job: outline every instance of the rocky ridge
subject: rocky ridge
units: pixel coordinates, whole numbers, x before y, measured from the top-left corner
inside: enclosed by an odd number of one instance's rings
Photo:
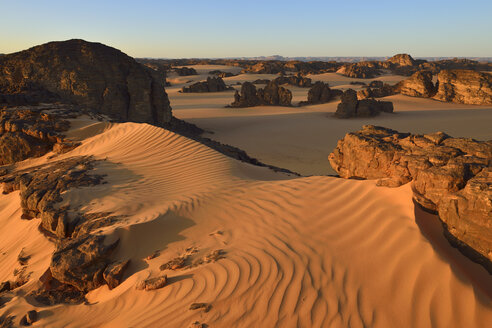
[[[0,101],[7,105],[18,105],[24,103],[49,102],[58,101],[86,106],[99,113],[108,115],[117,120],[162,124],[170,121],[172,116],[169,100],[165,91],[163,81],[155,79],[150,71],[130,57],[118,50],[99,43],[94,43],[76,39],[60,42],[51,42],[19,52],[0,57]]]
[[[291,106],[292,94],[289,90],[279,86],[275,81],[271,81],[263,88],[256,89],[253,83],[248,82],[242,83],[241,92],[236,91],[234,97],[234,101],[229,107],[237,108],[242,107],[249,107],[265,105],[282,106]]]
[[[368,125],[356,132],[349,133],[339,141],[336,148],[329,156],[330,163],[342,178],[378,179],[378,185],[392,187],[396,187],[411,182],[415,201],[429,211],[437,212],[445,227],[446,235],[450,241],[472,259],[482,264],[492,274],[492,141],[481,142],[471,139],[453,138],[441,132],[424,135],[414,135],[407,133],[400,133],[390,129]]]
[[[213,92],[217,92],[229,90],[235,90],[231,87],[228,87],[225,83],[222,78],[218,77],[208,77],[206,81],[197,82],[188,86],[183,87],[180,91],[183,93],[198,93]]]

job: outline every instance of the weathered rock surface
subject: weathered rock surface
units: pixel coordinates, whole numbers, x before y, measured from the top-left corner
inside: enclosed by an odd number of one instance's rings
[[[223,78],[230,77],[238,75],[230,72],[225,72],[218,70],[213,70],[208,73],[208,74],[217,76],[218,77]]]
[[[317,81],[308,91],[307,101],[304,101],[299,104],[300,106],[304,105],[315,104],[319,104],[326,103],[333,99],[337,95],[339,95],[339,92],[331,89],[328,84],[320,81]]]
[[[107,284],[110,290],[117,287],[121,282],[123,277],[124,272],[128,266],[130,262],[130,260],[125,260],[127,261],[120,261],[112,263],[106,267],[105,271],[103,273],[103,278],[104,280]]]
[[[195,69],[191,67],[188,67],[184,66],[186,67],[178,67],[174,68],[175,72],[180,76],[185,76],[198,75]]]
[[[369,117],[379,115],[380,111],[381,112],[393,113],[393,104],[388,101],[379,101],[372,99],[368,99],[358,100],[356,92],[352,89],[347,89],[341,96],[341,101],[338,105],[335,114],[336,117],[340,118],[363,117]]]
[[[338,68],[337,73],[348,77],[355,78],[373,78],[379,75],[380,75],[380,71],[377,69],[373,67],[366,66],[362,63],[356,63],[352,64],[347,64],[343,66],[339,69]]]
[[[397,92],[395,89],[395,87],[388,84],[384,84],[380,87],[374,88],[369,87],[365,89],[357,91],[357,95],[358,99],[376,98],[380,98],[385,97],[396,94]]]
[[[159,289],[164,287],[167,283],[167,274],[162,276],[148,279],[141,281],[136,285],[136,289],[141,290],[149,291]]]
[[[433,98],[440,101],[453,102],[467,104],[474,104],[478,105],[483,104],[492,104],[492,74],[485,73],[469,70],[443,70],[438,75],[438,85],[437,92]]]
[[[432,76],[431,72],[427,71],[419,71],[414,73],[411,77],[400,82],[396,85],[394,87],[395,92],[414,97],[432,97],[436,93],[436,89],[432,81]]]
[[[68,118],[68,111],[63,114],[51,113],[45,112],[51,108],[44,106],[37,107],[18,107],[3,109],[0,110],[0,165],[12,164],[30,157],[38,157],[43,155],[54,148],[61,152],[71,149],[76,146],[76,144],[66,140],[61,133],[69,129],[70,123],[64,118]]]
[[[375,126],[364,126],[362,130],[348,134],[341,140],[329,157],[332,167],[344,178],[378,179],[378,185],[396,187],[411,181],[416,202],[428,210],[437,211],[449,234],[459,242],[453,243],[467,245],[472,251],[467,253],[473,260],[482,263],[492,274],[492,141],[482,142],[471,139],[453,138],[441,132],[425,135],[413,135]]]
[[[236,91],[234,97],[234,101],[229,107],[239,108],[240,107],[250,107],[263,105],[286,106],[291,106],[292,94],[289,90],[279,86],[275,81],[270,81],[264,88],[256,89],[253,83],[247,82],[243,83],[241,89],[241,93]]]
[[[130,57],[118,50],[99,43],[88,42],[81,40],[69,40],[61,42],[52,42],[31,48],[27,50],[0,57],[0,100],[8,104],[15,103],[15,99],[26,102],[38,101],[49,102],[57,100],[86,106],[98,112],[119,120],[151,123],[158,124],[170,121],[172,115],[169,101],[162,82],[154,79],[150,71]]]
[[[312,83],[312,81],[310,78],[304,77],[299,74],[296,75],[284,76],[277,77],[277,78],[273,80],[279,85],[282,85],[287,84],[300,87],[311,87]]]
[[[235,88],[229,87],[228,88],[222,78],[218,77],[213,77],[215,78],[208,77],[206,81],[197,82],[181,89],[181,92],[186,93],[198,93],[213,92],[217,92],[229,90],[233,90]]]
[[[412,66],[416,64],[416,62],[410,55],[406,54],[397,54],[387,60],[388,63],[394,64],[400,66]]]

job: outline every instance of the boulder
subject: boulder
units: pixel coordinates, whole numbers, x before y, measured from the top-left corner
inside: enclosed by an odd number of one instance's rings
[[[234,102],[229,107],[239,108],[240,107],[250,107],[263,105],[284,106],[291,106],[292,94],[289,90],[279,86],[275,81],[270,81],[265,87],[257,90],[253,83],[247,82],[243,83],[241,89],[241,93],[236,92],[234,96]]]
[[[151,278],[141,281],[136,285],[136,289],[141,290],[149,291],[159,289],[164,287],[167,283],[167,275],[162,275],[162,276]]]
[[[487,104],[492,104],[492,74],[485,73],[469,70],[444,70],[438,73],[438,84],[437,93],[432,97],[435,99],[441,101],[478,105]]]
[[[183,67],[178,67],[174,68],[174,71],[180,76],[187,76],[198,75],[195,69],[190,67],[186,67],[187,66]]]
[[[445,227],[450,240],[474,260],[482,264],[492,273],[491,261],[492,257],[492,174],[492,141],[481,142],[471,139],[453,138],[441,132],[424,135],[413,135],[375,126],[364,126],[362,130],[348,134],[338,142],[336,149],[329,155],[330,163],[342,178],[378,179],[378,185],[396,187],[411,181],[415,201],[427,210],[437,212]]]
[[[393,113],[393,103],[386,101],[379,101],[372,99],[367,99],[359,100],[356,92],[352,89],[347,89],[341,96],[341,101],[338,105],[335,113],[335,117],[341,118],[362,117],[369,117],[379,115],[380,111],[381,112]]]
[[[197,82],[181,89],[181,92],[186,93],[197,93],[214,92],[218,92],[228,90],[235,90],[231,87],[227,87],[222,78],[218,77],[208,77],[206,81]]]
[[[27,97],[40,93],[44,95],[39,100],[45,102],[52,100],[48,95],[53,95],[61,101],[86,106],[98,112],[119,120],[151,123],[158,124],[169,122],[172,116],[170,104],[162,82],[153,78],[151,72],[132,58],[118,50],[99,43],[94,43],[81,40],[70,40],[61,42],[51,42],[19,52],[0,57],[0,95],[23,95]]]
[[[332,92],[328,84],[320,81],[317,81],[309,90],[307,100],[300,103],[300,106],[304,105],[313,104],[319,104],[328,102],[335,96],[335,92]]]
[[[382,87],[374,88],[369,88],[371,87],[361,90],[357,91],[357,95],[358,99],[376,98],[380,98],[390,96],[396,94],[397,92],[395,89],[395,87],[388,84],[383,84],[383,86]]]
[[[125,260],[127,261],[120,261],[112,263],[106,267],[105,271],[103,273],[103,278],[107,284],[110,290],[115,288],[121,283],[123,276],[124,272],[128,266],[130,262],[130,260]]]
[[[415,97],[432,97],[436,93],[436,89],[432,81],[432,76],[431,72],[427,71],[418,71],[409,78],[399,82],[394,88],[395,92],[398,92],[404,95]]]

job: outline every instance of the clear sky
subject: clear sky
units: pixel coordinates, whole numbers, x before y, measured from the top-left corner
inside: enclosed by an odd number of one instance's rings
[[[413,56],[471,56],[492,57],[492,0],[447,0],[407,1],[365,0],[314,1],[200,0],[151,1],[103,0],[50,0],[0,0],[0,53],[10,53],[50,41],[77,38],[104,43],[117,48],[134,57],[228,57],[272,55],[295,56],[388,56],[398,53],[409,53]]]

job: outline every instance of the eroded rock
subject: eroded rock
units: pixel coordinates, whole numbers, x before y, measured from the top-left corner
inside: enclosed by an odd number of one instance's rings
[[[182,88],[180,92],[187,93],[198,93],[213,92],[217,92],[229,90],[235,90],[231,87],[227,87],[227,86],[221,77],[208,77],[206,81],[198,82]]]
[[[292,94],[289,90],[279,86],[275,81],[270,81],[264,88],[256,89],[253,83],[247,82],[243,83],[241,89],[241,93],[236,92],[234,96],[234,102],[229,107],[239,108],[240,107],[250,107],[263,105],[284,106],[291,106]]]
[[[473,250],[473,254],[466,252],[472,259],[482,264],[492,273],[492,175],[491,171],[492,161],[492,141],[478,141],[471,139],[453,138],[441,132],[423,135],[413,135],[375,126],[364,126],[362,130],[348,134],[338,142],[337,148],[328,156],[332,167],[344,178],[378,179],[378,185],[396,187],[411,181],[415,201],[428,210],[438,212],[440,219],[445,223],[448,234],[457,240],[454,244],[460,246],[465,245]]]
[[[437,92],[433,98],[440,101],[453,102],[467,104],[473,104],[477,105],[486,104],[492,104],[492,74],[485,73],[469,70],[442,70],[438,75],[438,85]]]
[[[388,101],[379,101],[372,99],[365,99],[359,100],[356,92],[352,89],[347,89],[341,96],[341,101],[338,105],[335,113],[335,117],[341,118],[362,117],[369,117],[378,115],[382,112],[393,113],[393,104]]]

